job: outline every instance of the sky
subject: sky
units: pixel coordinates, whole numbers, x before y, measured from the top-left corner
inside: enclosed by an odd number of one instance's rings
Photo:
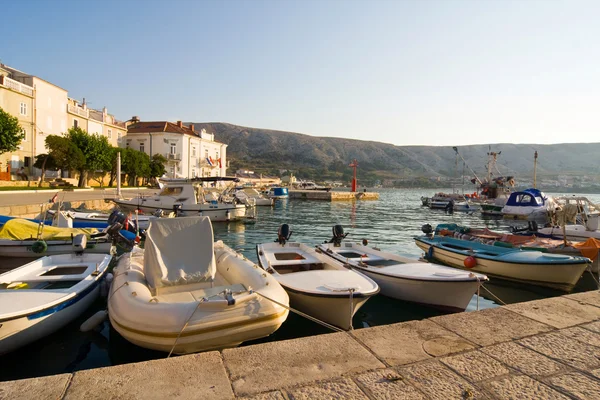
[[[471,0],[369,1],[222,0],[218,1],[171,0],[37,1],[4,2],[2,9],[4,17],[0,26],[0,62],[40,77],[68,90],[70,98],[85,99],[91,108],[106,108],[122,121],[135,115],[144,120],[223,122],[252,127],[290,131],[312,135],[371,140],[401,145],[459,145],[493,143],[538,143],[597,142],[600,125],[600,1]]]

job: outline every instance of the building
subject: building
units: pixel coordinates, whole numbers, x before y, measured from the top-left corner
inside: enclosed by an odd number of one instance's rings
[[[19,119],[20,124],[24,131],[25,137],[17,151],[0,155],[0,171],[6,171],[6,163],[10,162],[12,171],[16,172],[20,167],[24,167],[28,176],[39,176],[40,171],[33,168],[36,156],[47,152],[45,140],[50,135],[58,135],[66,133],[71,127],[79,127],[91,134],[95,133],[106,137],[111,145],[119,146],[120,140],[127,132],[126,123],[117,121],[113,115],[108,114],[106,107],[101,110],[88,109],[84,100],[81,104],[75,100],[68,97],[67,90],[33,75],[28,74],[0,63],[0,107]],[[14,173],[11,179],[16,179]]]
[[[90,134],[96,134],[107,137],[108,141],[112,146],[119,147],[121,139],[127,132],[126,123],[116,120],[114,116],[108,113],[106,106],[101,110],[96,110],[88,108],[84,98],[81,103],[69,97],[67,106],[68,124],[68,128],[80,128],[86,131]]]
[[[3,173],[7,171],[7,167],[10,163],[11,178],[16,179],[16,172],[23,166],[26,174],[30,175],[32,172],[35,154],[35,140],[34,103],[35,91],[33,86],[25,84],[11,78],[12,72],[0,64],[0,108],[17,118],[25,136],[20,145],[17,151],[0,155],[0,169]]]
[[[247,186],[253,186],[260,187],[276,185],[280,185],[284,181],[278,177],[269,176],[257,173],[253,171],[247,170],[237,170],[234,176],[240,179],[240,184]]]
[[[226,151],[227,145],[214,140],[214,134],[208,133],[203,129],[199,132],[194,130],[194,125],[184,126],[181,120],[174,123],[163,121],[141,122],[134,116],[132,124],[128,126],[127,133],[125,140],[121,141],[121,147],[130,148],[144,152],[151,156],[155,154],[161,154],[167,159],[166,172],[169,177],[177,177],[182,178],[226,176]]]

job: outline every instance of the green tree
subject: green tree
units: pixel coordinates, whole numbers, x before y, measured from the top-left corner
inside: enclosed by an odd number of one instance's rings
[[[46,146],[49,150],[49,155],[53,158],[56,168],[62,170],[80,170],[85,164],[85,157],[82,151],[70,140],[66,137],[57,135],[50,135],[45,139]]]
[[[128,186],[136,186],[138,176],[139,177],[148,177],[150,174],[150,157],[144,152],[134,150],[130,148],[126,148],[122,153],[122,172],[127,174],[128,182]]]
[[[51,154],[41,154],[36,157],[35,162],[33,166],[36,168],[41,169],[41,178],[38,184],[38,187],[41,187],[45,178],[46,171],[51,170],[55,171],[59,169],[56,161]]]
[[[156,178],[160,177],[164,175],[166,170],[165,165],[167,160],[162,154],[157,153],[152,156],[150,163],[150,171],[149,178]]]
[[[6,112],[0,107],[0,154],[17,150],[18,146],[24,138],[24,134],[20,126],[17,118]]]
[[[97,181],[101,183],[107,172],[111,170],[111,147],[106,137],[96,134],[91,135],[80,128],[70,128],[66,137],[78,147],[84,155],[85,161],[83,165],[78,169],[79,175],[78,187],[83,187],[86,185],[89,173],[95,173]]]

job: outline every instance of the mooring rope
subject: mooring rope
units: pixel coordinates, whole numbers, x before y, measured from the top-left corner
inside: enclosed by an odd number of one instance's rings
[[[498,301],[503,305],[507,305],[507,304],[494,294],[487,288],[483,285],[480,286],[484,289]]]
[[[338,332],[344,332],[344,330],[332,325],[318,319],[302,312],[295,309],[289,306],[287,306],[256,291],[252,292],[255,293],[268,300],[282,307],[299,315],[319,324],[332,330]]]
[[[596,284],[598,289],[600,290],[600,281],[596,279],[596,278],[593,273],[591,269],[591,263],[589,268],[587,270],[590,274],[592,277],[592,278]],[[600,276],[600,272],[599,270],[599,274]]]
[[[199,306],[206,301],[206,298],[201,298],[196,306],[193,311],[187,319],[181,330],[179,332],[171,349],[169,353],[167,358],[170,358],[173,352],[182,333],[188,325],[192,317],[195,313]]]

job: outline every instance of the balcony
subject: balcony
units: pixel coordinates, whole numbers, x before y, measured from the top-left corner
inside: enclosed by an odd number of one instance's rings
[[[86,118],[88,118],[89,114],[88,115],[88,110],[81,107],[69,104],[67,106],[67,111],[70,113]]]
[[[166,159],[170,161],[181,161],[181,154],[179,153],[166,153],[165,156]]]
[[[5,76],[0,76],[0,85],[4,86],[10,89],[24,94],[29,96],[33,96],[33,88],[29,86],[9,78]]]

